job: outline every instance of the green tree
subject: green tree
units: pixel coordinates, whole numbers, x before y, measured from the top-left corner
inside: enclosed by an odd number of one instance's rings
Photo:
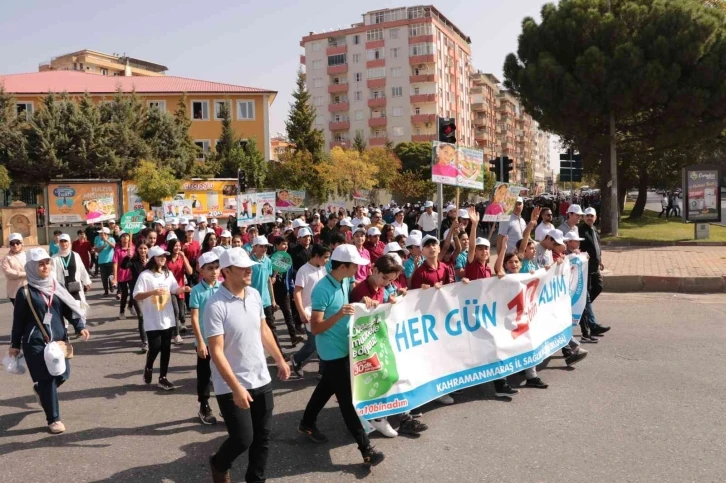
[[[425,142],[402,142],[395,146],[393,151],[400,160],[402,165],[402,170],[417,173],[429,172],[429,180],[430,178],[432,153],[432,144]]]
[[[4,86],[0,83],[0,166],[5,167],[14,178],[21,180],[25,179],[32,181],[32,176],[25,178],[24,174],[28,166],[28,159],[26,138],[23,134],[23,124],[25,120],[16,115],[16,105],[15,98],[4,90]]]
[[[9,189],[11,184],[11,179],[9,175],[9,173],[5,166],[1,165],[0,166],[0,189],[5,190]]]
[[[179,190],[181,183],[176,177],[172,170],[161,163],[145,160],[141,160],[138,165],[133,174],[134,183],[137,185],[137,192],[141,199],[147,202],[152,206],[159,206],[164,199],[171,197],[176,194]]]
[[[305,151],[313,154],[313,158],[317,163],[324,148],[324,136],[322,131],[314,128],[316,111],[312,104],[310,96],[306,86],[305,74],[300,69],[297,74],[296,89],[293,93],[294,102],[292,103],[286,124],[287,136],[289,140],[295,147],[295,151]]]
[[[617,186],[622,176],[616,176],[611,167],[616,158],[616,146],[622,156],[634,160],[644,152],[678,149],[697,140],[716,137],[726,126],[726,92],[723,88],[723,79],[726,74],[726,43],[724,33],[724,14],[716,8],[707,8],[698,0],[563,0],[557,5],[543,5],[541,24],[528,17],[523,20],[517,53],[508,55],[505,64],[505,86],[518,96],[524,108],[547,130],[561,136],[566,142],[577,147],[591,163],[600,163],[600,177],[611,189],[603,189],[603,233],[617,235],[617,200],[612,196],[622,194],[625,187]]]
[[[361,130],[357,130],[353,142],[353,148],[357,150],[361,155],[366,148],[367,144],[365,139]]]
[[[199,153],[199,149],[191,135],[190,130],[192,123],[191,118],[188,114],[187,109],[188,101],[186,93],[183,93],[177,105],[177,108],[174,114],[174,120],[182,138],[181,143],[181,150],[180,154],[185,161],[186,168],[187,173],[192,174],[192,170],[196,169],[199,172],[205,172],[205,167],[195,162]],[[206,177],[204,176],[194,176],[197,177]]]
[[[108,144],[120,161],[117,170],[107,173],[106,177],[117,177],[128,179],[132,176],[135,169],[141,159],[148,159],[151,155],[151,150],[143,137],[144,126],[147,115],[147,109],[138,95],[134,92],[126,94],[119,89],[115,94],[112,100],[101,105],[101,119],[108,127]]]
[[[143,126],[142,137],[149,149],[151,158],[160,161],[172,170],[177,177],[182,178],[188,174],[198,147],[194,144],[194,150],[190,152],[190,147],[185,142],[186,133],[184,133],[172,114],[155,108],[149,108]]]

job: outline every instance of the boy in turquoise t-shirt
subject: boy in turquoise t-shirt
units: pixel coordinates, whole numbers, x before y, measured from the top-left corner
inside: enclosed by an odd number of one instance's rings
[[[216,293],[220,286],[218,279],[220,272],[219,263],[217,255],[210,251],[201,255],[198,260],[201,278],[200,282],[192,288],[190,295],[189,306],[191,310],[191,321],[194,334],[197,354],[197,391],[200,407],[198,415],[203,425],[214,425],[217,421],[208,402],[210,397],[209,385],[211,378],[210,356],[207,346],[207,341],[203,334],[203,313],[206,305],[211,296]]]

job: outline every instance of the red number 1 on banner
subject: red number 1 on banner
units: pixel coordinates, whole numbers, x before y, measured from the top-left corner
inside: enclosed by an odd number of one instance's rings
[[[518,295],[507,304],[510,310],[516,308],[516,321],[517,327],[511,332],[513,340],[526,333],[529,329],[529,324],[536,314],[537,306],[535,296],[539,280],[536,279],[529,282],[526,287],[517,294]]]

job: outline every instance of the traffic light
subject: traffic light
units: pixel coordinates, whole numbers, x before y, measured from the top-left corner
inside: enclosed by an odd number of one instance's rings
[[[244,170],[238,170],[238,193],[242,193],[246,192],[247,188],[246,178],[246,174]]]
[[[511,159],[507,157],[503,157],[503,177],[502,181],[506,183],[508,183],[510,180],[509,172],[513,170],[514,168],[513,163],[514,165],[514,160]]]
[[[494,158],[489,161],[490,166],[489,171],[493,173],[494,173],[497,182],[501,181],[500,160],[500,158]]]
[[[578,182],[582,181],[583,162],[580,154],[575,154],[571,148],[565,153],[560,154],[560,182]]]
[[[445,143],[456,144],[456,139],[455,135],[456,129],[456,123],[454,118],[441,118],[441,116],[438,120],[438,140]]]

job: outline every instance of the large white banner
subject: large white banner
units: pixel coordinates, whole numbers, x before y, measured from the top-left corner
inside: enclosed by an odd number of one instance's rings
[[[356,304],[353,321],[350,325],[350,354],[354,405],[362,418],[371,419],[404,412],[457,390],[502,378],[538,364],[568,343],[572,335],[572,316],[570,282],[571,267],[570,260],[546,270],[542,269],[533,274],[509,275],[502,279],[493,278],[444,286],[440,289],[412,290],[395,304],[386,304],[369,311],[361,304]]]
[[[583,314],[587,299],[588,277],[588,254],[579,254],[577,255],[570,255],[568,258],[571,264],[570,271],[570,286],[572,313],[572,322],[573,326],[577,326]]]

